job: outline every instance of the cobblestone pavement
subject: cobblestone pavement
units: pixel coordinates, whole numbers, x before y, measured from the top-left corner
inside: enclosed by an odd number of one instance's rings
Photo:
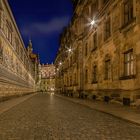
[[[114,117],[110,115],[99,112],[89,108],[69,101],[53,95],[43,94],[38,94],[7,111],[0,115],[0,140],[140,140],[140,126],[136,125],[120,119]]]

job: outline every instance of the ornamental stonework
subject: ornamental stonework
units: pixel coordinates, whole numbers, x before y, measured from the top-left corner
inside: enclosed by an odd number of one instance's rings
[[[7,0],[0,0],[0,48],[0,88],[3,84],[7,84],[7,86],[5,85],[6,86],[2,88],[0,94],[0,98],[4,96],[13,96],[19,94],[23,94],[28,92],[28,93],[36,91],[35,90],[35,75],[33,69],[35,69],[31,66],[33,66],[32,62],[24,45],[20,34],[17,26],[13,17],[12,12],[9,5]],[[30,66],[30,70],[29,68]]]

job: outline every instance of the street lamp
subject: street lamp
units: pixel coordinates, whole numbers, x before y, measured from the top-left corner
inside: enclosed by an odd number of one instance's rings
[[[71,45],[70,47],[65,46],[66,50],[66,52],[67,52],[71,53],[72,51]],[[64,53],[65,53],[65,52],[64,51]]]
[[[68,52],[71,53],[72,51],[71,47],[70,49],[69,47]]]
[[[60,62],[59,64],[61,67],[62,63],[62,62]]]
[[[95,19],[91,20],[90,25],[92,25],[92,27],[95,23],[95,20],[93,20]]]

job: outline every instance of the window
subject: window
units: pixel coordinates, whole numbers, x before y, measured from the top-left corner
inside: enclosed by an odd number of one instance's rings
[[[103,2],[104,4],[108,2],[110,0],[103,0]]]
[[[73,77],[73,85],[76,85],[76,72]]]
[[[89,30],[88,26],[85,26],[87,24],[89,16],[90,16],[90,7],[89,6],[85,8],[83,12],[84,13],[83,17],[84,15],[84,19],[83,20],[85,21],[82,22],[84,26],[83,26],[84,31],[87,32]],[[80,25],[79,23],[78,27],[79,29],[79,25]]]
[[[72,86],[72,76],[70,76],[70,86]]]
[[[89,7],[90,6],[86,7],[84,13],[86,18],[89,17],[89,12],[90,14]]]
[[[95,50],[97,47],[97,31],[93,36],[93,49],[91,50]]]
[[[91,6],[91,16],[92,16],[97,12],[98,8],[98,0],[96,0]]]
[[[85,56],[87,56],[88,52],[88,46],[86,42],[85,49]]]
[[[67,86],[69,86],[69,78],[67,76]]]
[[[97,83],[97,65],[94,65],[93,68],[93,78],[92,83]]]
[[[0,64],[3,58],[3,49],[1,41],[0,44]]]
[[[0,12],[0,28],[2,28],[2,12]]]
[[[125,0],[124,5],[124,24],[128,24],[133,18],[133,0]]]
[[[70,66],[72,66],[73,61],[72,60],[72,56],[70,56]]]
[[[124,76],[129,76],[134,75],[134,61],[133,50],[130,50],[125,53],[124,54]]]
[[[105,61],[105,80],[107,80],[111,79],[111,60],[109,59]]]
[[[107,40],[111,35],[111,24],[110,17],[106,20],[105,25],[104,29],[105,27],[104,32],[105,30],[104,36],[104,40]]]
[[[85,83],[89,82],[88,81],[88,70],[86,68],[85,75]]]

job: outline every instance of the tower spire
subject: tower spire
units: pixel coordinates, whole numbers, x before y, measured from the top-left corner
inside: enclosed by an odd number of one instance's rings
[[[28,54],[31,54],[33,51],[32,43],[31,39],[29,39],[28,48],[27,46]]]

